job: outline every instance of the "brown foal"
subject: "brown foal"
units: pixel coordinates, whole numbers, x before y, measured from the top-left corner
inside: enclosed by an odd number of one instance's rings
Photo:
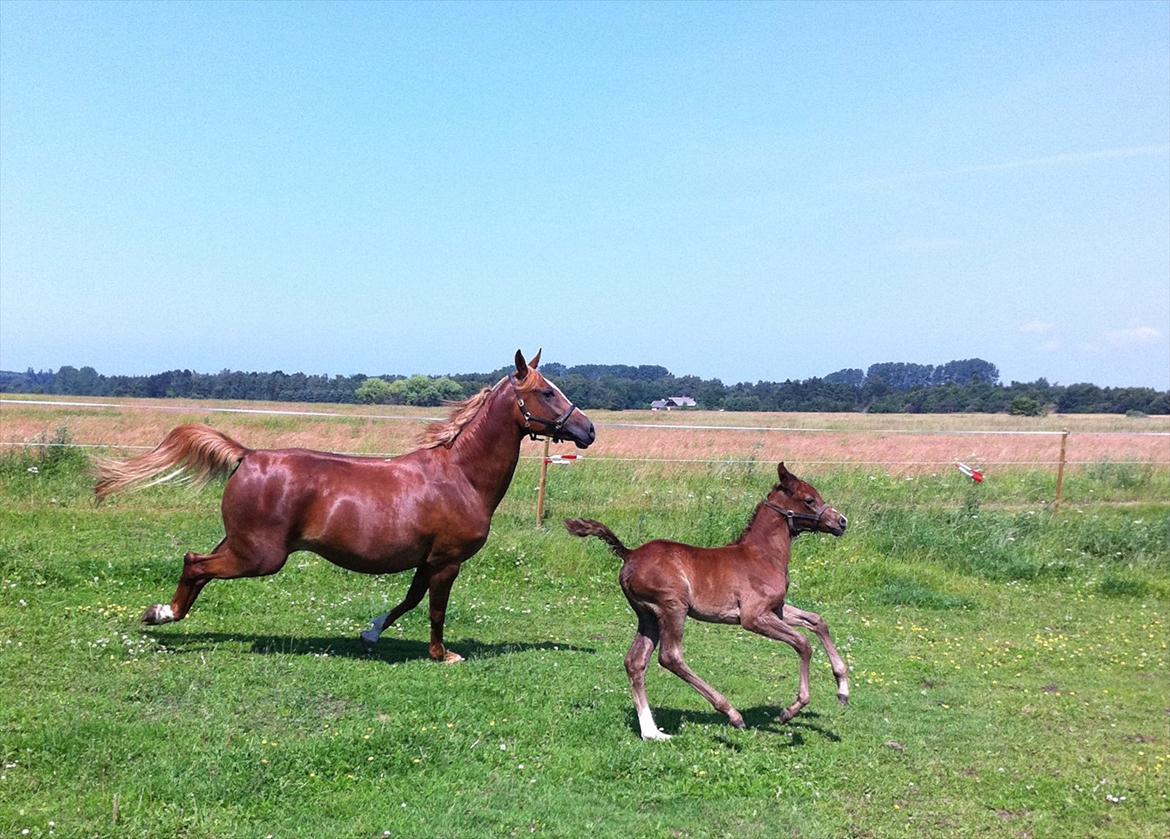
[[[455,407],[448,421],[430,425],[419,448],[394,460],[345,456],[301,449],[251,450],[208,426],[192,425],[176,427],[153,452],[128,461],[103,461],[98,464],[97,499],[127,488],[187,476],[204,481],[215,475],[229,475],[221,504],[226,537],[207,555],[187,552],[176,592],[169,604],[151,605],[142,618],[149,625],[184,619],[203,587],[211,580],[270,575],[280,571],[292,551],[309,550],[342,567],[371,575],[414,570],[414,577],[402,602],[380,618],[361,637],[368,646],[377,642],[380,633],[429,594],[431,632],[429,650],[431,658],[452,663],[462,659],[443,645],[443,625],[450,591],[462,564],[486,542],[492,516],[511,482],[524,435],[566,439],[585,449],[595,440],[594,424],[537,370],[540,352],[528,364],[518,349],[513,373]]]
[[[779,482],[757,507],[747,528],[734,543],[718,548],[702,548],[665,540],[651,541],[631,551],[603,524],[590,520],[567,520],[564,525],[572,535],[601,538],[623,561],[619,582],[638,619],[638,628],[625,661],[643,740],[670,739],[655,726],[645,693],[645,674],[654,649],[660,642],[659,663],[692,686],[737,728],[744,728],[743,718],[727,699],[692,672],[683,659],[682,642],[685,621],[688,616],[702,621],[740,625],[748,630],[789,645],[800,655],[800,678],[797,700],[783,711],[780,720],[784,724],[808,703],[811,646],[794,626],[814,631],[831,662],[841,704],[847,703],[849,692],[847,669],[829,635],[827,624],[817,614],[784,604],[788,586],[788,569],[791,541],[802,532],[824,532],[839,536],[846,531],[847,518],[825,503],[815,488],[789,473],[782,462],[778,466]]]

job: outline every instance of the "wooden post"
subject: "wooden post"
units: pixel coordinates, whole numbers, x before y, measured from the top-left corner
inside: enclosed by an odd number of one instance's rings
[[[538,528],[543,526],[546,489],[550,441],[546,438],[544,442],[542,463],[541,463],[536,516],[536,521]]]
[[[1060,451],[1053,509],[1054,513],[1058,511],[1062,501],[1064,472],[1066,463],[1067,440],[1069,435],[1069,431],[1066,427],[1062,432]]]

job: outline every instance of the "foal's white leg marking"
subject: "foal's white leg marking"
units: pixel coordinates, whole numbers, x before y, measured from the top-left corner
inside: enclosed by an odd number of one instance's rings
[[[649,706],[638,709],[638,716],[642,740],[652,740],[661,741],[670,739],[671,735],[665,733],[658,729],[653,719]]]
[[[389,616],[389,611],[374,619],[369,630],[364,631],[360,633],[361,640],[368,645],[376,645],[384,628],[384,623]]]
[[[155,604],[150,611],[151,622],[157,625],[168,622],[172,622],[175,620],[173,610],[171,604]]]

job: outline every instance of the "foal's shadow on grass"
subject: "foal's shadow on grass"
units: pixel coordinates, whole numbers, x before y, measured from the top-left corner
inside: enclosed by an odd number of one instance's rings
[[[808,732],[833,742],[841,742],[841,736],[816,722],[823,716],[815,711],[803,710],[797,717],[785,724],[780,724],[779,717],[784,710],[783,706],[756,706],[740,710],[747,728],[778,733],[791,732],[790,742],[780,744],[789,747],[796,747],[805,745],[804,733]],[[663,708],[656,708],[652,712],[661,729],[672,734],[677,733],[684,722],[714,727],[730,727],[725,715],[710,711],[694,711]],[[738,750],[738,746],[724,737],[716,735],[718,739],[731,748]],[[637,721],[632,711],[629,715],[629,723],[636,731]]]
[[[309,655],[376,659],[391,663],[397,663],[423,659],[429,661],[429,645],[425,642],[384,636],[374,648],[368,649],[358,639],[341,636],[322,637],[212,632],[193,632],[193,633],[158,635],[159,640],[169,648],[178,651],[193,652],[222,644],[250,644],[252,654]],[[468,639],[456,641],[448,647],[471,661],[531,651],[549,651],[595,653],[596,649],[551,642],[494,644]]]

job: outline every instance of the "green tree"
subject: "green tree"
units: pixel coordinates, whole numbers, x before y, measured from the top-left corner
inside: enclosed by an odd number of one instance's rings
[[[365,378],[355,391],[354,395],[358,402],[370,404],[385,404],[390,402],[392,395],[391,384],[380,378]]]
[[[1043,406],[1033,398],[1028,396],[1018,396],[1012,400],[1009,410],[1010,414],[1016,416],[1041,416],[1045,413]]]

